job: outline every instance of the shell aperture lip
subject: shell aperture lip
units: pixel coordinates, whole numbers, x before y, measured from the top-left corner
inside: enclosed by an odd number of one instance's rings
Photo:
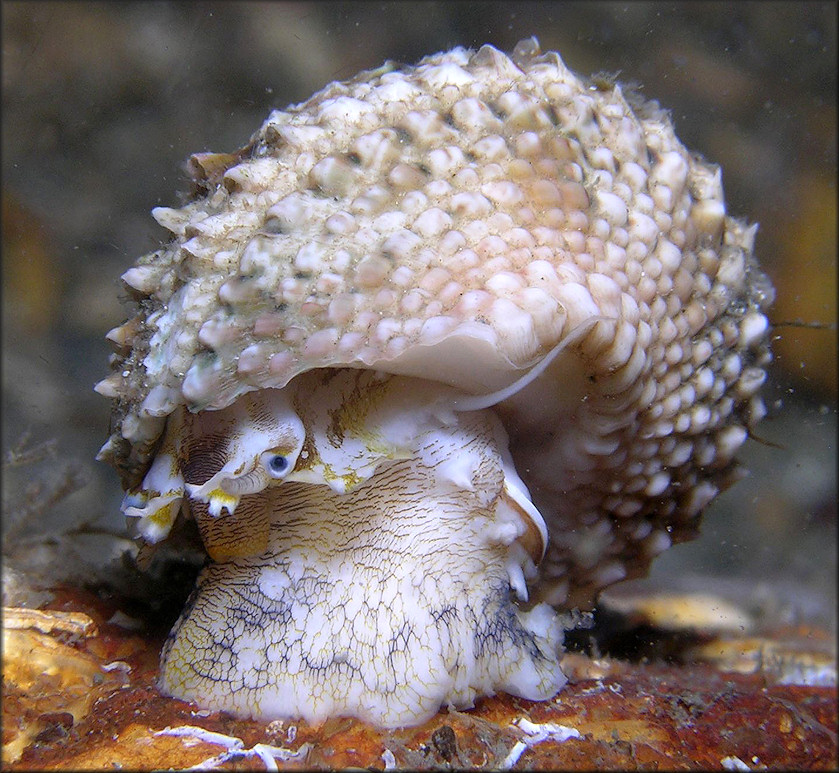
[[[580,323],[546,354],[537,360],[535,364],[524,374],[507,386],[488,394],[466,395],[456,397],[452,400],[451,408],[456,411],[467,411],[480,410],[494,406],[506,400],[524,389],[535,380],[564,352],[587,335],[598,322],[615,321],[603,316],[595,315],[588,318]]]

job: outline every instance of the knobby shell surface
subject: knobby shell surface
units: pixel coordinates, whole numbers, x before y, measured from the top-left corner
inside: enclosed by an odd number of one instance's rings
[[[682,147],[664,110],[610,83],[582,80],[532,39],[519,44],[509,58],[491,46],[432,55],[413,67],[384,66],[327,87],[302,104],[273,112],[245,148],[235,153],[193,155],[194,199],[181,209],[156,208],[153,215],[174,237],[122,276],[138,301],[137,315],[108,335],[116,347],[112,373],[97,389],[115,400],[114,432],[99,454],[118,468],[129,497],[140,497],[168,418],[226,409],[249,392],[286,387],[297,376],[320,368],[353,368],[434,380],[467,394],[489,394],[513,384],[563,342],[569,343],[538,377],[496,407],[509,439],[509,452],[535,510],[544,517],[549,541],[530,598],[562,606],[588,604],[605,585],[643,573],[654,555],[694,533],[703,508],[737,476],[734,455],[764,411],[759,392],[768,358],[766,309],[774,293],[752,256],[755,227],[726,215],[720,170]]]

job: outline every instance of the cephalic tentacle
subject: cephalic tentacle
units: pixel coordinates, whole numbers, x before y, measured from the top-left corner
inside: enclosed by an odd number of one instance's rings
[[[138,519],[138,530],[147,542],[156,543],[167,536],[179,511],[185,493],[195,503],[205,503],[211,516],[220,516],[224,510],[233,515],[242,496],[260,491],[294,467],[303,442],[304,430],[301,422],[289,405],[286,394],[280,390],[266,390],[246,395],[230,407],[220,411],[189,414],[181,410],[169,417],[162,445],[140,487],[125,496],[122,507],[124,514]],[[279,475],[271,469],[265,454],[283,458],[285,466]]]
[[[219,516],[224,508],[232,515],[243,495],[261,491],[273,480],[284,477],[294,466],[303,444],[304,432],[302,424],[290,406],[286,392],[272,389],[249,393],[223,411],[199,413],[193,418],[192,436],[183,449],[182,462],[185,468],[186,491],[193,500],[206,502],[212,515]],[[266,465],[266,454],[282,458],[285,464],[277,476]],[[221,437],[216,445],[206,443],[207,438]]]

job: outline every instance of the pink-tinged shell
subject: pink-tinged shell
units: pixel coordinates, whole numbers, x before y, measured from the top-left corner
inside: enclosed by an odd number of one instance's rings
[[[321,367],[372,368],[447,382],[471,393],[491,392],[511,383],[588,320],[590,328],[531,385],[499,406],[517,466],[550,527],[551,547],[543,565],[543,596],[554,603],[582,603],[599,587],[642,572],[655,553],[693,534],[701,510],[732,479],[735,453],[765,411],[758,393],[768,359],[766,310],[773,290],[753,258],[754,227],[726,215],[720,170],[683,148],[665,111],[615,86],[579,78],[553,53],[541,54],[533,39],[520,43],[510,57],[491,47],[434,54],[412,67],[386,66],[328,86],[305,102],[271,114],[246,147],[232,155],[202,154],[190,159],[197,197],[181,209],[157,208],[153,215],[174,237],[122,276],[139,300],[140,313],[108,335],[117,347],[113,372],[98,389],[116,400],[113,433],[100,455],[118,468],[128,489],[141,480],[169,414],[181,405],[192,411],[221,409],[249,390],[285,386],[295,375]]]

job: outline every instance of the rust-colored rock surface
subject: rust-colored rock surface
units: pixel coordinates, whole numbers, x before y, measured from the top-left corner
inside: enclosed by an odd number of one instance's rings
[[[65,588],[42,612],[8,607],[4,613],[3,765],[5,770],[182,769],[193,767],[245,770],[365,768],[380,769],[565,769],[644,768],[744,770],[766,768],[833,769],[837,766],[836,693],[835,686],[835,654],[825,633],[810,629],[756,630],[744,623],[745,636],[738,637],[732,627],[716,626],[697,606],[724,607],[722,600],[641,598],[617,603],[624,626],[645,631],[645,640],[659,652],[670,651],[672,660],[694,658],[682,664],[653,659],[641,663],[569,652],[562,661],[570,683],[552,702],[536,703],[501,695],[483,701],[471,712],[441,712],[424,726],[383,732],[354,719],[332,719],[317,727],[303,723],[242,721],[161,696],[154,687],[158,654],[165,632],[145,627],[143,620],[128,617],[114,600],[105,602],[86,592]],[[666,610],[681,609],[674,619]],[[799,653],[785,659],[782,652]]]

